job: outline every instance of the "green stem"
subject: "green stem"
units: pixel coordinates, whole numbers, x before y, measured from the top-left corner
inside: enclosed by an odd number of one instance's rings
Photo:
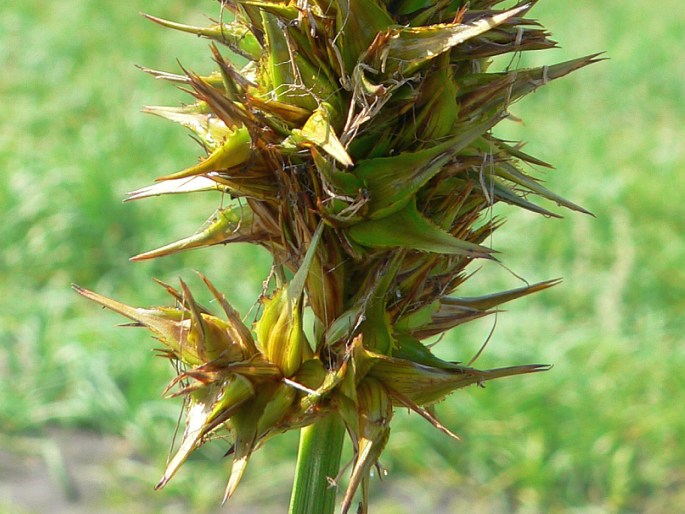
[[[331,414],[318,422],[302,429],[300,433],[300,441],[297,466],[292,493],[289,514],[332,514],[335,508],[336,492],[336,487],[332,486],[329,480],[337,476],[339,469],[344,436],[344,426],[337,414]]]

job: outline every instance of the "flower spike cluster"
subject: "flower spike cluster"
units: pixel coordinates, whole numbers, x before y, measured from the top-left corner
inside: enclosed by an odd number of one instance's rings
[[[149,329],[164,346],[162,355],[180,364],[169,394],[187,398],[183,439],[157,487],[165,485],[191,453],[217,432],[228,432],[232,441],[233,465],[225,496],[232,496],[253,451],[274,434],[306,426],[329,414],[341,417],[352,440],[355,456],[342,510],[346,513],[360,484],[365,511],[369,474],[388,440],[394,407],[408,407],[451,436],[429,408],[457,389],[493,379],[544,370],[546,365],[519,366],[483,371],[437,358],[425,343],[426,339],[496,311],[499,305],[557,284],[553,280],[476,298],[453,296],[468,276],[464,270],[474,259],[497,260],[496,252],[485,244],[502,222],[488,215],[493,204],[502,202],[550,217],[559,215],[532,201],[535,196],[575,211],[587,212],[547,188],[527,170],[547,164],[493,135],[492,128],[508,116],[509,105],[537,88],[598,60],[597,54],[535,69],[489,70],[492,57],[555,47],[547,32],[527,15],[535,2],[520,3],[508,10],[498,9],[499,0],[447,1],[409,0],[222,0],[220,19],[207,27],[194,27],[147,16],[158,24],[209,39],[216,71],[205,77],[184,69],[181,75],[145,70],[157,77],[178,84],[193,96],[193,103],[180,107],[146,107],[144,111],[180,124],[193,132],[206,154],[198,163],[159,178],[154,184],[128,194],[128,200],[198,192],[223,198],[222,206],[203,231],[132,258],[140,261],[213,245],[244,241],[261,246],[272,255],[277,282],[253,327],[246,326],[221,292],[202,277],[224,312],[221,318],[198,304],[183,281],[180,290],[162,283],[175,301],[175,307],[133,308],[78,287],[77,292]],[[313,331],[305,330],[305,310],[312,313]]]

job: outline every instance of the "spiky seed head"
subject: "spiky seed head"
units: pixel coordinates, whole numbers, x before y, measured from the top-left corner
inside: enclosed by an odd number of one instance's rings
[[[272,434],[304,426],[331,412],[343,418],[357,451],[342,511],[348,510],[358,485],[362,485],[362,510],[366,509],[368,475],[388,440],[394,405],[410,408],[452,437],[428,407],[459,388],[501,377],[544,370],[546,366],[528,365],[483,371],[438,359],[422,341],[466,322],[497,312],[499,304],[554,286],[555,280],[471,299],[451,296],[468,277],[465,268],[475,259],[499,260],[500,256],[485,244],[502,223],[489,215],[493,204],[501,202],[551,217],[559,215],[530,200],[536,196],[579,212],[588,212],[548,189],[529,173],[529,167],[549,165],[493,135],[492,128],[508,116],[510,104],[543,85],[598,60],[597,54],[542,68],[490,70],[491,57],[555,47],[547,32],[527,16],[534,2],[520,3],[510,10],[497,10],[498,0],[444,2],[367,0],[257,1],[229,0],[220,3],[234,18],[198,28],[147,16],[157,24],[210,39],[216,72],[203,77],[183,68],[183,76],[146,69],[154,76],[179,84],[195,98],[185,107],[148,107],[144,111],[178,123],[192,131],[207,155],[198,163],[159,178],[155,184],[129,193],[129,200],[172,194],[219,191],[224,200],[208,224],[195,234],[132,258],[142,260],[218,244],[249,241],[272,253],[276,286],[261,299],[261,314],[251,330],[210,282],[202,277],[227,317],[219,318],[198,304],[183,281],[179,290],[163,285],[178,303],[175,307],[133,308],[77,287],[78,292],[150,329],[165,346],[163,354],[181,365],[171,393],[187,397],[186,425],[181,445],[159,484],[164,486],[191,452],[225,427],[232,433],[234,462],[225,497],[233,495],[254,449]],[[314,330],[305,331],[304,310],[311,309]],[[248,63],[238,70],[229,54],[236,54]]]

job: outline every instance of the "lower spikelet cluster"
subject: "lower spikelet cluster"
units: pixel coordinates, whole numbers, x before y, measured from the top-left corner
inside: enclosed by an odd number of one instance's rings
[[[225,496],[233,494],[253,451],[273,434],[310,425],[325,415],[342,418],[356,453],[343,503],[345,513],[361,483],[365,510],[368,475],[387,442],[394,406],[408,407],[448,434],[454,435],[436,419],[430,407],[456,389],[501,377],[543,370],[546,366],[530,365],[483,371],[440,360],[423,342],[468,321],[493,313],[500,304],[554,285],[555,280],[476,298],[451,297],[466,278],[465,267],[475,259],[495,260],[494,251],[483,244],[501,223],[487,214],[494,203],[502,202],[548,216],[558,216],[530,200],[535,195],[576,211],[586,211],[547,189],[526,170],[547,164],[521,151],[521,145],[497,139],[490,130],[508,115],[508,105],[537,88],[597,60],[595,55],[540,68],[488,71],[492,57],[555,47],[547,32],[526,15],[535,2],[521,3],[508,10],[496,10],[499,1],[355,0],[264,1],[234,0],[221,2],[221,18],[204,29],[148,17],[159,24],[210,39],[217,71],[207,76],[146,71],[179,85],[195,98],[183,107],[148,107],[144,110],[191,129],[207,155],[198,163],[129,194],[128,199],[202,191],[221,196],[221,205],[203,231],[132,259],[156,258],[184,250],[234,242],[257,243],[273,255],[274,285],[253,327],[248,326],[207,278],[202,277],[226,317],[218,317],[197,303],[183,281],[179,290],[163,283],[175,301],[175,307],[133,308],[78,287],[76,291],[149,329],[165,346],[160,354],[176,362],[179,373],[168,390],[187,399],[184,436],[158,487],[167,483],[189,455],[218,431],[227,431],[232,441],[233,466]],[[305,331],[304,311],[310,309],[314,330]]]

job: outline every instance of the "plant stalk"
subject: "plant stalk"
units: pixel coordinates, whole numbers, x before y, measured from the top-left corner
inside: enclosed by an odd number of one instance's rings
[[[334,514],[336,495],[337,488],[330,483],[338,475],[345,431],[340,417],[333,413],[314,424],[301,429],[297,465],[290,505],[289,514]]]

